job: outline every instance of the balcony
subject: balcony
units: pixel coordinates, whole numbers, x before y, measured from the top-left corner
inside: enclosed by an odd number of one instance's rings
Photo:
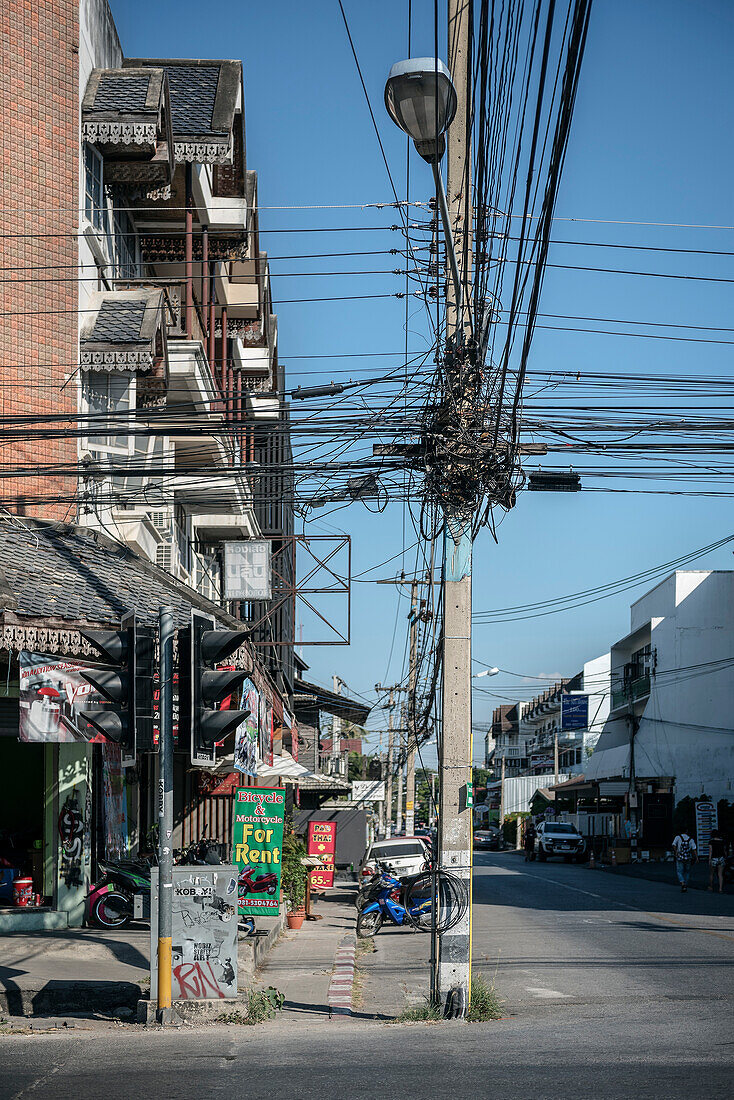
[[[192,180],[195,206],[204,213],[203,219],[211,230],[242,231],[247,228],[248,214],[248,205],[244,194],[237,194],[237,186],[230,186],[224,177],[225,171],[233,172],[230,167],[217,165],[213,166],[200,164],[196,166]],[[244,181],[240,187],[244,191]]]
[[[651,681],[650,674],[646,673],[630,681],[620,690],[612,692],[612,711],[623,709],[635,702],[648,697],[650,693]]]

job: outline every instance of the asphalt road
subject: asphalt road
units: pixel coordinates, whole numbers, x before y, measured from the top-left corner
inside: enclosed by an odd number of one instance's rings
[[[0,1036],[0,1098],[91,1098],[241,1096],[252,1098],[295,1095],[306,1098],[379,1097],[401,1093],[433,1098],[465,1096],[541,1100],[624,1100],[632,1096],[677,1099],[730,1097],[734,1058],[732,1011],[734,944],[734,899],[697,892],[683,895],[672,885],[636,881],[564,864],[526,865],[515,855],[480,855],[475,870],[474,963],[492,977],[504,1002],[505,1018],[491,1024],[389,1024],[374,1018],[383,991],[412,990],[425,974],[426,937],[401,931],[379,933],[376,954],[366,957],[363,1018],[253,1028],[212,1026],[162,1033],[126,1027],[85,1032]]]

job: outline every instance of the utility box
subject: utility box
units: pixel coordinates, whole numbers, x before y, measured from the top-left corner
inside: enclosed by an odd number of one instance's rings
[[[192,865],[173,867],[172,941],[172,1001],[233,998],[237,996],[237,867],[230,865]],[[153,868],[151,878],[151,999],[155,1001],[157,994],[158,896],[159,868]]]

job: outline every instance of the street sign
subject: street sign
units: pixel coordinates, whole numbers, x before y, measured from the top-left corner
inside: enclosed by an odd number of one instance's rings
[[[233,842],[233,861],[238,867],[238,908],[241,915],[277,915],[280,901],[281,866],[285,804],[285,793],[283,789],[241,788],[236,791],[234,806]]]
[[[380,802],[385,801],[385,783],[382,781],[354,781],[352,784],[352,800],[360,802]]]
[[[311,888],[333,888],[335,865],[336,822],[316,821],[311,820],[308,825],[307,851],[309,856],[313,856],[319,860],[323,866],[310,871]]]
[[[716,804],[706,801],[698,801],[695,806],[696,832],[698,858],[708,858],[711,834],[718,825],[718,810]]]
[[[224,542],[224,573],[225,599],[256,601],[272,599],[271,548],[271,540],[239,540]]]
[[[588,695],[578,694],[561,694],[561,730],[585,729],[588,725],[588,707],[589,699]]]

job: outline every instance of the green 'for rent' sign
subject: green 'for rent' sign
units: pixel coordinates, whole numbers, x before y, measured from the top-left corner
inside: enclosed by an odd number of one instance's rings
[[[233,834],[233,861],[238,867],[238,911],[240,915],[275,914],[279,909],[283,833],[284,825],[285,793],[281,789],[237,788],[235,795]]]

